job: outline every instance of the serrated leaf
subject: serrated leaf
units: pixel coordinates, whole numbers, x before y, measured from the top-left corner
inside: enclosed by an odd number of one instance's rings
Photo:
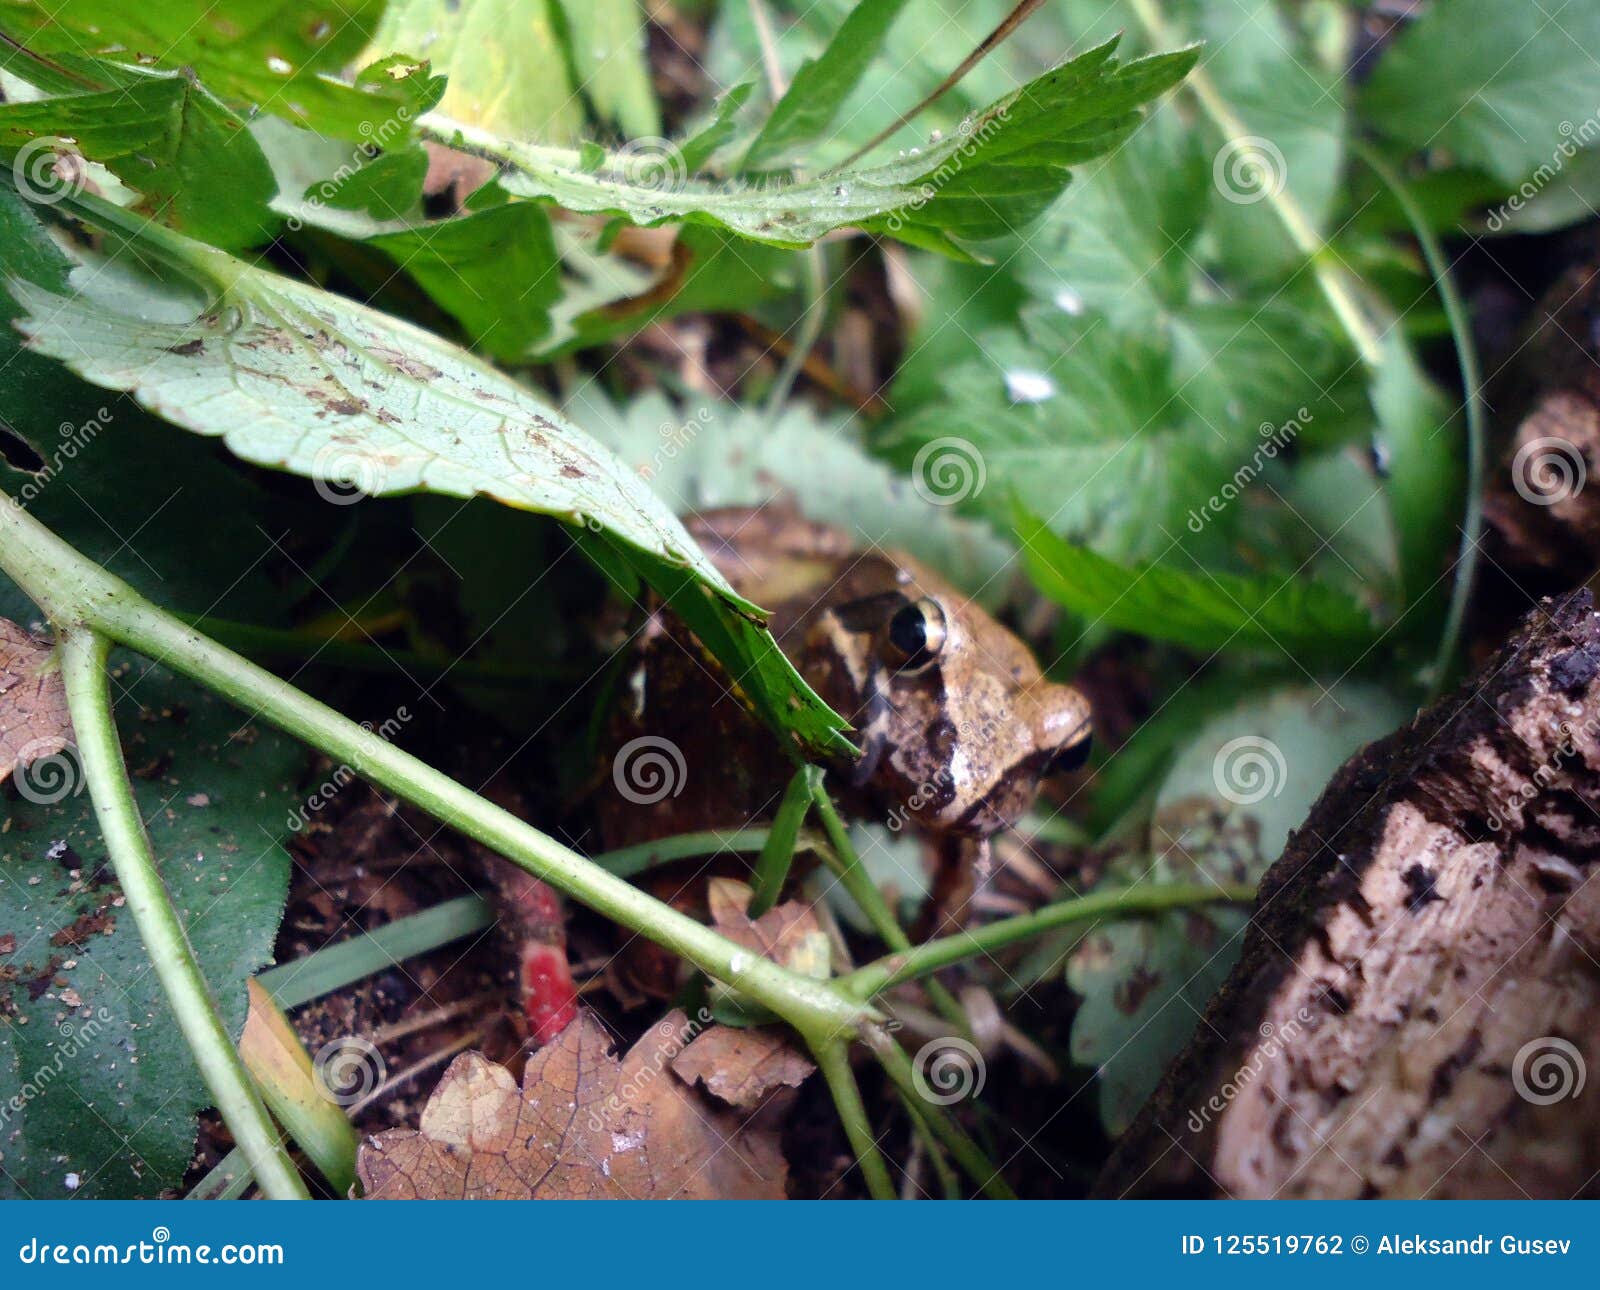
[[[65,0],[47,7],[28,0],[0,0],[0,30],[30,53],[43,56],[71,73],[47,89],[64,93],[83,88],[82,77],[96,77],[95,61],[131,68],[149,64],[197,73],[210,91],[234,106],[260,109],[325,133],[353,139],[368,139],[409,118],[418,103],[415,84],[371,82],[357,87],[335,78],[365,43],[383,8],[383,0],[162,0],[159,4],[133,5],[120,0]],[[42,62],[0,42],[0,65],[36,84]]]
[[[46,173],[56,155],[75,153],[101,163],[145,197],[140,209],[198,238],[225,247],[243,247],[265,240],[277,222],[268,209],[276,188],[268,163],[243,123],[196,82],[178,75],[127,69],[120,73],[121,88],[100,93],[76,94],[32,102],[0,105],[0,154],[16,162],[36,189],[50,191],[69,181]]]
[[[762,127],[743,160],[745,168],[754,169],[782,162],[799,148],[816,140],[833,122],[845,102],[879,54],[889,29],[905,5],[905,0],[860,0],[819,56],[803,63]]]
[[[766,186],[720,185],[687,178],[681,155],[667,147],[603,153],[596,164],[587,164],[578,150],[529,145],[440,117],[433,124],[464,146],[490,154],[506,164],[500,183],[515,195],[551,201],[572,211],[618,215],[644,227],[680,221],[710,224],[759,242],[802,247],[837,229],[852,226],[960,255],[959,240],[989,238],[1024,227],[1060,192],[1070,177],[1069,167],[1107,151],[1128,135],[1141,119],[1140,106],[1181,80],[1196,58],[1194,49],[1117,64],[1112,57],[1116,42],[1112,40],[1056,68],[976,116],[954,135],[892,161],[796,182]]]
[[[1023,557],[1039,589],[1051,599],[1096,623],[1175,644],[1200,653],[1250,649],[1292,656],[1351,661],[1377,637],[1377,629],[1368,612],[1343,592],[1291,575],[1244,576],[1154,564],[1135,567],[1116,563],[1059,537],[1037,518],[1023,514],[1018,521]]]
[[[163,232],[165,258],[196,266],[189,281],[139,272],[136,258],[85,254],[70,296],[13,280],[11,292],[27,315],[17,324],[31,346],[98,384],[126,391],[186,430],[221,437],[232,452],[248,461],[305,475],[346,498],[423,491],[466,497],[480,494],[604,533],[669,595],[683,595],[685,582],[705,591],[700,617],[720,630],[705,643],[724,660],[777,730],[790,736],[801,751],[841,752],[843,723],[806,686],[753,616],[667,508],[603,446],[514,381],[432,334],[325,291],[259,269]],[[125,232],[119,211],[93,202],[93,217]]]
[[[660,112],[651,80],[640,0],[559,0],[567,25],[572,61],[579,88],[603,118],[619,127],[627,135],[634,137],[655,136],[661,129]]]
[[[1386,135],[1413,148],[1443,149],[1512,185],[1555,158],[1583,116],[1600,105],[1600,69],[1593,54],[1600,48],[1600,6],[1583,3],[1549,6],[1499,3],[1495,0],[1455,0],[1433,6],[1403,30],[1383,53],[1358,102],[1364,118]]]
[[[3,788],[8,828],[0,837],[0,1015],[0,1105],[6,1105],[0,1195],[15,1198],[152,1197],[180,1182],[194,1150],[197,1111],[212,1104],[114,879],[76,762],[61,759],[49,781],[36,763],[25,793]],[[246,1014],[245,980],[269,959],[287,888],[289,857],[280,844],[303,754],[289,738],[247,725],[227,703],[141,660],[119,667],[116,709],[135,776],[134,789],[168,891],[230,1031],[238,1035]]]
[[[569,407],[624,463],[638,471],[677,514],[686,514],[729,506],[791,505],[815,521],[836,525],[855,537],[860,546],[904,549],[978,597],[993,601],[1004,594],[1011,549],[985,527],[923,497],[911,484],[868,455],[842,418],[821,418],[802,405],[791,405],[776,420],[737,405],[709,402],[676,407],[660,395],[644,395],[621,407],[591,383],[577,390]]]

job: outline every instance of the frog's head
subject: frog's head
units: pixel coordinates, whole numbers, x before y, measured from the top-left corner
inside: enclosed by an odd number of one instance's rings
[[[798,665],[821,696],[853,723],[862,753],[854,779],[925,829],[982,837],[1009,827],[1027,810],[1044,775],[1082,766],[1092,741],[1089,704],[1076,688],[1047,681],[1028,647],[984,610],[905,556],[873,554],[857,558],[808,619]]]

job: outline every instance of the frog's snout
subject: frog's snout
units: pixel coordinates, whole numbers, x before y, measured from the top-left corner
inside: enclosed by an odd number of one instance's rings
[[[1045,770],[1045,775],[1065,773],[1079,769],[1088,761],[1093,745],[1092,713],[1083,695],[1070,686],[1057,686],[1052,688],[1038,715],[1035,732],[1036,747],[1050,751]]]

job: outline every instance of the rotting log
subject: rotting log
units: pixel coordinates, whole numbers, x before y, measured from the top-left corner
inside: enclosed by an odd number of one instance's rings
[[[1401,731],[1368,747],[1342,767],[1264,880],[1238,965],[1101,1175],[1100,1194],[1260,1197],[1570,1197],[1600,1193],[1600,884],[1600,618],[1587,590],[1540,603],[1477,676]]]

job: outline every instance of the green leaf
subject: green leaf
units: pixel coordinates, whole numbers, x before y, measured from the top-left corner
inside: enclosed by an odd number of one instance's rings
[[[572,61],[578,85],[602,117],[631,137],[656,136],[661,130],[660,112],[651,81],[640,0],[558,0],[567,24]]]
[[[566,143],[577,140],[584,117],[568,72],[549,4],[514,0],[391,0],[371,44],[372,54],[400,52],[429,60],[434,70],[448,81],[438,111],[478,128],[520,140]]]
[[[1155,337],[1117,334],[1099,319],[1027,315],[1022,329],[982,333],[969,356],[942,373],[934,394],[877,433],[873,444],[946,501],[983,514],[999,527],[1010,527],[1013,495],[1034,512],[1048,517],[1053,527],[1112,555],[1129,557],[1163,552],[1185,528],[1185,513],[1220,486],[1255,446],[1257,428],[1224,421],[1211,431],[1176,397],[1172,358]]]
[[[75,152],[102,164],[146,198],[140,206],[154,217],[216,246],[243,247],[265,240],[277,222],[268,209],[276,187],[265,158],[243,123],[196,82],[179,75],[128,69],[120,75],[121,89],[0,106],[0,152],[18,166],[19,180],[49,194],[66,182],[50,172],[55,156]]]
[[[1593,53],[1600,48],[1600,6],[1580,3],[1551,6],[1499,3],[1495,0],[1455,0],[1433,6],[1403,31],[1384,52],[1358,103],[1364,118],[1382,133],[1412,148],[1445,150],[1512,185],[1558,157],[1582,117],[1600,106],[1600,68]]]
[[[244,460],[308,476],[334,501],[423,490],[468,498],[476,494],[606,532],[667,595],[682,595],[685,582],[703,590],[705,604],[696,617],[717,625],[729,668],[759,692],[752,696],[801,751],[835,752],[843,749],[842,722],[814,695],[752,617],[756,610],[736,595],[666,507],[607,450],[524,387],[427,332],[317,288],[269,273],[163,231],[158,240],[111,207],[79,198],[73,208],[189,268],[189,282],[139,272],[136,258],[84,255],[72,296],[13,281],[12,294],[28,315],[18,324],[32,349],[62,361],[88,381],[129,392],[176,425],[221,439]],[[720,640],[701,635],[714,652]],[[205,277],[222,290],[199,287]]]
[[[400,81],[370,82],[356,87],[335,78],[361,49],[383,9],[383,0],[164,0],[157,4],[134,5],[120,0],[68,0],[46,6],[27,0],[0,0],[0,30],[28,52],[0,46],[0,66],[55,93],[81,89],[107,74],[96,62],[117,64],[123,69],[154,63],[169,69],[196,73],[211,92],[234,106],[262,110],[345,139],[385,137],[415,112],[417,86]],[[66,73],[50,84],[39,78],[52,64]]]
[[[1126,566],[1060,539],[1039,519],[1023,514],[1018,523],[1023,556],[1038,588],[1050,599],[1097,623],[1170,643],[1201,653],[1251,649],[1287,655],[1349,661],[1376,639],[1377,630],[1368,612],[1346,594],[1292,575],[1251,577],[1209,572],[1197,566],[1194,572],[1162,565]]]
[[[550,311],[563,296],[559,260],[547,212],[530,203],[514,203],[411,229],[374,236],[369,241],[394,259],[445,309],[461,323],[474,347],[507,362],[525,361],[537,341],[550,330]]]
[[[0,1102],[8,1107],[0,1194],[9,1198],[152,1197],[180,1182],[194,1150],[197,1111],[212,1104],[116,886],[77,765],[64,756],[52,768],[36,762],[28,784],[4,788],[9,828],[0,836],[0,924],[16,944],[0,960]],[[269,960],[287,889],[290,860],[282,844],[303,754],[290,739],[245,723],[231,706],[145,661],[123,659],[114,685],[117,715],[135,772],[134,789],[165,884],[231,1034],[239,1034],[246,1014],[245,980]]]
[[[1376,444],[1386,464],[1385,489],[1398,541],[1400,574],[1408,603],[1416,603],[1430,594],[1442,595],[1447,586],[1441,580],[1448,566],[1447,549],[1456,533],[1462,503],[1465,470],[1463,429],[1457,408],[1421,369],[1398,327],[1389,329],[1385,342],[1385,357],[1374,382],[1373,397],[1380,424]]]
[[[707,118],[696,125],[688,136],[678,146],[685,173],[697,174],[719,149],[734,136],[737,130],[735,118],[755,89],[755,82],[747,81],[733,87],[717,97]]]
[[[880,52],[889,30],[905,4],[905,0],[860,0],[822,53],[801,66],[744,157],[744,169],[754,169],[779,164],[825,133]]]
[[[926,562],[962,588],[991,602],[1005,593],[1012,550],[983,526],[931,501],[865,452],[843,417],[821,418],[802,404],[791,404],[775,420],[757,411],[715,401],[676,407],[660,395],[647,394],[619,407],[591,383],[577,390],[567,409],[642,477],[679,515],[729,506],[793,505],[811,519],[844,528],[862,545],[899,548]]]
[[[1113,148],[1137,126],[1143,104],[1181,80],[1197,56],[1193,49],[1117,64],[1112,40],[1047,73],[974,117],[952,136],[894,161],[792,183],[765,185],[718,185],[687,178],[681,154],[669,146],[639,145],[606,154],[586,168],[578,150],[524,144],[465,123],[436,119],[432,132],[443,141],[491,155],[506,165],[501,184],[514,195],[548,200],[575,212],[616,214],[645,227],[680,221],[710,224],[762,243],[801,247],[838,228],[853,226],[958,255],[964,254],[957,239],[985,239],[1023,228],[1053,200],[1070,178],[1069,168]]]

